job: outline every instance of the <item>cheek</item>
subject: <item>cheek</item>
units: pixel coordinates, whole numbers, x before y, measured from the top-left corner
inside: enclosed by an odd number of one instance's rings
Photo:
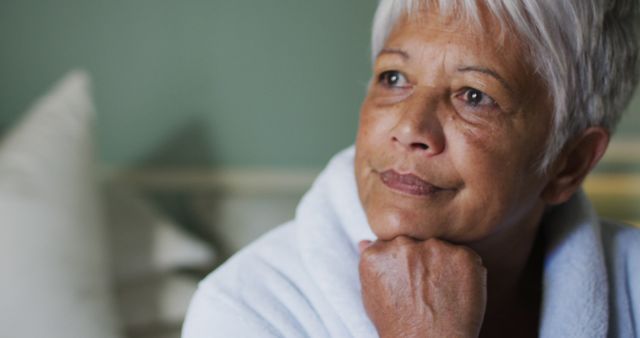
[[[464,193],[461,197],[461,202],[465,204],[470,217],[478,217],[478,223],[484,228],[479,232],[488,233],[513,223],[519,223],[535,202],[541,185],[537,178],[531,158],[536,158],[528,150],[525,143],[519,142],[517,138],[504,138],[512,141],[501,144],[492,138],[484,139],[483,145],[476,143],[476,139],[462,137],[458,139],[462,142],[456,149],[452,144],[452,152],[458,151],[463,155],[454,156],[456,161],[455,165],[465,183]]]
[[[514,128],[510,122],[503,119],[498,118],[483,120],[479,119],[473,122],[462,118],[453,113],[448,116],[445,128],[445,132],[447,136],[447,142],[461,147],[467,150],[473,154],[493,154],[506,153],[508,149],[500,149],[508,147],[509,143],[504,141],[511,139],[507,131]]]
[[[357,133],[356,138],[356,150],[360,152],[365,151],[369,142],[373,138],[371,137],[372,131],[372,127],[374,127],[374,122],[372,117],[370,111],[371,110],[367,101],[365,101],[361,108],[359,119],[359,124]]]
[[[389,107],[382,108],[377,106],[368,98],[363,104],[360,114],[359,125],[356,140],[356,151],[364,157],[371,159],[378,159],[386,156],[389,147],[390,133],[397,121],[397,110]]]
[[[375,125],[371,115],[370,110],[367,106],[367,101],[365,101],[361,109],[358,131],[356,138],[355,168],[356,181],[359,197],[365,207],[371,190],[371,184],[370,180],[371,174],[371,170],[368,161],[373,155],[373,151],[376,147],[375,146],[376,136],[374,132]]]
[[[494,133],[488,133],[475,131],[463,130],[448,138],[449,151],[453,166],[465,184],[463,196],[465,200],[473,201],[479,213],[492,214],[500,214],[505,206],[517,195],[522,181],[518,178],[524,174],[522,169],[524,166],[523,159],[512,146],[514,145],[513,139],[493,129]]]
[[[388,122],[388,117],[392,115],[391,110],[383,111],[370,102],[372,100],[366,100],[361,108],[359,125],[359,129],[358,133],[361,134],[367,135],[379,133],[379,132]]]

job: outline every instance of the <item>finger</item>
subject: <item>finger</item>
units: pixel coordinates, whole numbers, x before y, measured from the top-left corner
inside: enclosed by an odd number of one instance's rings
[[[480,266],[483,266],[483,260],[481,256],[477,252],[471,248],[465,245],[460,244],[456,244],[443,240],[435,238],[432,238],[426,241],[425,240],[425,245],[432,248],[437,247],[445,248],[452,254],[455,252],[464,252],[467,258],[474,262]]]
[[[362,254],[367,248],[373,244],[374,243],[370,240],[363,240],[358,243],[358,245],[359,253]]]

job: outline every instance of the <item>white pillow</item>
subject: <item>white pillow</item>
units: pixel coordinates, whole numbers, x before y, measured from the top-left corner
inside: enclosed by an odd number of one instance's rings
[[[111,240],[111,251],[113,255],[113,269],[115,280],[120,291],[129,284],[139,284],[141,280],[148,280],[154,276],[164,275],[186,269],[194,269],[213,268],[217,257],[214,249],[200,239],[185,231],[183,227],[169,218],[156,208],[138,192],[129,187],[117,182],[109,182],[105,202]]]
[[[178,330],[183,322],[191,300],[198,286],[198,280],[190,276],[175,274],[157,275],[147,280],[141,280],[136,284],[130,284],[118,292],[118,298],[121,308],[121,314],[128,332],[147,333],[158,332],[162,329],[171,329]]]
[[[196,290],[199,279],[184,273],[184,270],[203,271],[212,269],[216,259],[215,251],[200,239],[191,235],[156,208],[138,192],[118,182],[109,182],[106,195],[107,217],[109,226],[113,256],[113,268],[116,283],[118,311],[124,328],[133,337],[179,337],[180,328],[191,299]]]
[[[3,274],[0,283],[0,337],[95,338],[119,337],[111,300],[110,277],[108,269],[105,234],[94,176],[92,156],[91,123],[94,115],[89,93],[89,82],[86,74],[76,71],[68,75],[34,106],[0,144],[0,268]]]

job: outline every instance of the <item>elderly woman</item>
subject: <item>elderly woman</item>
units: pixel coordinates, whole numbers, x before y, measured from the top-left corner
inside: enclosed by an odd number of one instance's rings
[[[202,282],[193,300],[184,328],[184,337],[534,337],[630,337],[640,335],[640,230],[599,220],[579,186],[605,152],[611,134],[637,82],[636,0],[494,0],[490,1],[382,0],[375,15],[373,30],[373,76],[362,107],[356,145],[336,155],[302,200],[293,219],[242,251]]]

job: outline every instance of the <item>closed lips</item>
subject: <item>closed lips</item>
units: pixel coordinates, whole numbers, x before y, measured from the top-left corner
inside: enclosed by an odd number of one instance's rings
[[[405,193],[418,196],[424,196],[431,195],[445,189],[431,184],[412,174],[400,174],[393,170],[388,170],[380,173],[380,178],[385,185],[395,190],[398,190]]]

